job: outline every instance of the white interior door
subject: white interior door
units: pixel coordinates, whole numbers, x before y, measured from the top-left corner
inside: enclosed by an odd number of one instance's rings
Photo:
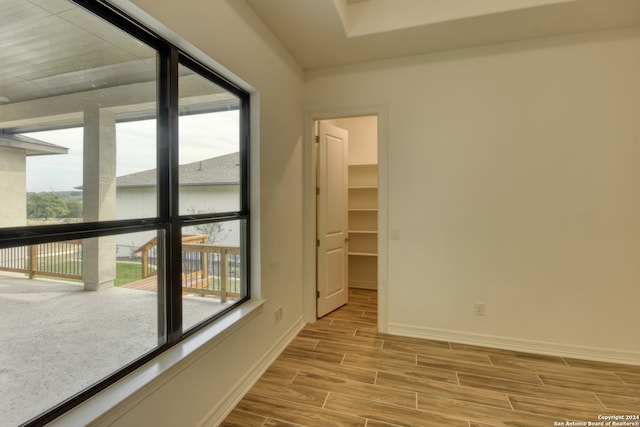
[[[319,125],[317,179],[318,191],[317,202],[317,288],[318,292],[317,303],[317,316],[320,317],[347,303],[348,295],[348,213],[347,209],[348,195],[348,131],[320,122]]]

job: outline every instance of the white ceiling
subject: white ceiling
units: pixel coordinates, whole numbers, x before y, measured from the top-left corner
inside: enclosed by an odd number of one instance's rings
[[[306,70],[350,64],[375,60],[564,34],[640,25],[640,0],[246,0],[249,4],[302,66]]]
[[[246,0],[305,69],[328,67],[388,58],[567,33],[640,25],[640,0]],[[0,0],[0,41],[0,96],[9,98],[0,104],[0,109],[10,103],[141,82],[153,81],[155,77],[155,52],[129,36],[96,19],[68,0]]]

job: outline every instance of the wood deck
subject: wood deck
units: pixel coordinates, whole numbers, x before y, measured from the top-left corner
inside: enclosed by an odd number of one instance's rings
[[[127,288],[139,290],[152,291],[157,291],[157,276],[154,275],[122,286],[122,288]]]
[[[223,297],[220,291],[204,290],[191,285],[198,282],[198,280],[188,279],[183,282],[183,295],[196,294],[201,294],[211,295],[226,300],[229,298],[239,298],[240,294],[236,292],[231,292],[225,291]],[[125,288],[155,292],[157,291],[157,276],[154,275],[122,286],[120,287]]]

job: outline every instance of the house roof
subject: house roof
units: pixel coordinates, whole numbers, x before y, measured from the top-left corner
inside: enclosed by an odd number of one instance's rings
[[[228,185],[239,184],[240,168],[239,152],[229,154],[182,165],[179,166],[179,181],[181,186],[216,185]],[[118,177],[116,182],[117,188],[127,188],[156,186],[157,179],[156,174],[156,168],[144,171]]]

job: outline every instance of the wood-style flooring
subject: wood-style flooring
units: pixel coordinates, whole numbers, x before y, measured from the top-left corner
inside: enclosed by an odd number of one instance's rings
[[[571,359],[380,334],[376,329],[377,308],[375,291],[352,289],[348,305],[305,327],[222,423],[224,427],[349,426],[380,427],[398,426],[481,427],[517,426],[536,427],[570,425],[569,421],[596,423],[602,415],[637,416],[640,412],[640,367]]]

